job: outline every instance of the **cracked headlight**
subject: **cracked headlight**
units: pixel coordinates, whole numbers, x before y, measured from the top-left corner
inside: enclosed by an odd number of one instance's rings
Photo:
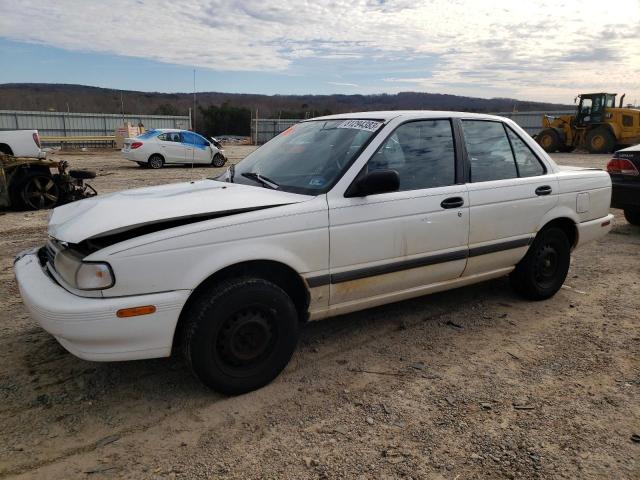
[[[113,273],[109,264],[102,262],[83,262],[80,256],[73,251],[67,250],[56,254],[54,263],[56,272],[71,286],[80,290],[97,290],[110,288],[114,285],[115,281]]]

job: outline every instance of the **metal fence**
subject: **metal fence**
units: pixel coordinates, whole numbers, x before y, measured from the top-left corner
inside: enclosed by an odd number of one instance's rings
[[[142,123],[145,129],[162,128],[172,128],[189,129],[191,124],[190,117],[186,116],[139,115],[129,114],[122,115],[114,114],[35,111],[22,111],[0,110],[0,130],[31,129],[37,129],[41,137],[74,137],[113,136],[116,128],[123,125],[124,120],[136,126]]]
[[[293,125],[301,121],[300,119],[259,119],[253,118],[251,125],[251,137],[252,143],[260,145],[267,142],[277,135]]]
[[[291,126],[301,121],[300,119],[257,119],[253,118],[251,126],[251,137],[252,143],[259,145],[265,143],[277,135]],[[544,115],[556,116],[575,113],[572,111],[530,111],[528,112],[504,112],[492,113],[495,115],[506,117],[511,119],[515,122],[531,135],[539,132],[542,127],[542,119]]]

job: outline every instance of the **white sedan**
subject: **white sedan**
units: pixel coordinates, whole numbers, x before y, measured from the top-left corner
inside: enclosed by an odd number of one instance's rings
[[[198,134],[187,130],[167,129],[154,129],[146,132],[134,138],[125,139],[122,151],[124,158],[135,162],[142,167],[149,167],[155,169],[161,168],[166,164],[187,164],[210,165],[217,167],[223,167],[227,160],[220,144],[214,140],[210,141]]]
[[[291,359],[303,323],[509,275],[515,291],[529,300],[547,300],[561,288],[570,267],[571,251],[611,230],[611,180],[606,171],[558,166],[530,136],[510,119],[478,114],[449,112],[361,112],[311,119],[291,127],[215,179],[142,188],[94,197],[56,208],[50,220],[47,245],[17,255],[15,269],[22,298],[31,315],[69,351],[81,358],[100,361],[164,357],[179,349],[200,381],[221,392],[235,394],[261,387],[275,378]]]

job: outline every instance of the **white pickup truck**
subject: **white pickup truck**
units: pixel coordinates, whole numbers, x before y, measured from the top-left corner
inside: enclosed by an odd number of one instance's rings
[[[397,111],[357,113],[318,118],[293,126],[215,179],[145,188],[104,195],[56,208],[50,220],[48,244],[16,256],[15,270],[22,297],[30,314],[70,352],[84,359],[103,361],[163,357],[180,348],[197,377],[209,387],[232,394],[259,388],[278,376],[294,352],[302,323],[509,275],[515,291],[531,300],[545,300],[557,292],[567,276],[571,250],[606,234],[612,228],[610,175],[600,170],[559,167],[514,121],[494,116],[453,112]]]
[[[41,146],[40,138],[37,130],[10,130],[4,131],[0,130],[0,153],[21,157],[46,158],[46,152],[42,151]]]

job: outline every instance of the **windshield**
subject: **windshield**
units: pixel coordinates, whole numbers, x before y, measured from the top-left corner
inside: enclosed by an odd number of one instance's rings
[[[317,195],[328,191],[360,152],[379,130],[383,123],[375,120],[316,120],[294,125],[252,153],[234,167],[233,182],[275,188],[286,191],[311,195]]]

